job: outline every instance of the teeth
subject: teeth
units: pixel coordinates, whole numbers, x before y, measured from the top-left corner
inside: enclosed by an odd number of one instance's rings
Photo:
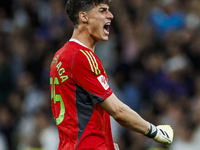
[[[110,25],[110,23],[106,23],[105,25]]]

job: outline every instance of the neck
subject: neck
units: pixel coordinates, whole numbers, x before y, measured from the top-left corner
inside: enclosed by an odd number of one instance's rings
[[[75,28],[73,32],[73,34],[71,38],[72,38],[76,39],[82,43],[94,52],[95,46],[95,44],[98,42],[94,40],[88,32],[87,30],[80,30],[79,26],[78,28]]]

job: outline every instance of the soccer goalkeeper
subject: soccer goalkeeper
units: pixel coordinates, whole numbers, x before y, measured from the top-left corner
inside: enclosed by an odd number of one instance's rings
[[[109,32],[109,27],[113,18],[113,14],[109,10],[111,0],[69,0],[66,6],[66,10],[69,18],[72,22],[74,26],[73,34],[70,40],[59,50],[55,54],[51,64],[50,77],[51,101],[53,114],[58,129],[60,141],[58,150],[115,150],[112,138],[110,123],[110,115],[121,125],[126,128],[133,131],[138,132],[158,142],[168,145],[172,144],[173,136],[173,132],[170,126],[166,125],[155,126],[142,118],[135,112],[117,98],[108,84],[107,76],[100,60],[94,53],[95,45],[99,40],[106,41],[108,40]]]

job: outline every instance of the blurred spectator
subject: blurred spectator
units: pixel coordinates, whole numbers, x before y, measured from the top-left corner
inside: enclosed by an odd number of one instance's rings
[[[24,96],[21,92],[17,91],[12,91],[9,95],[8,100],[7,98],[7,103],[9,106],[14,115],[14,119],[17,124],[18,122],[21,117],[23,112],[22,113],[22,108],[21,110],[24,100],[23,102],[24,98],[23,100],[24,97],[22,96]]]
[[[19,124],[18,123],[16,129],[15,133],[17,140],[17,145],[16,150],[19,150],[31,148],[40,148],[41,146],[39,142],[38,135],[39,134],[37,129],[36,126],[36,121],[33,115],[34,114],[25,114],[27,115],[23,115],[20,119]]]
[[[185,14],[179,10],[177,3],[177,0],[159,0],[159,7],[154,7],[150,13],[150,22],[154,30],[155,34],[155,36],[159,39],[161,39],[166,36],[167,33],[172,30],[179,30],[183,28],[184,26],[185,18]]]
[[[200,114],[200,100],[198,99],[196,99],[193,104],[192,106],[194,106],[193,109],[194,112],[193,113],[194,116],[193,117],[196,122],[195,121],[196,125],[196,128],[194,129],[193,138],[193,140],[192,138],[194,144],[192,145],[196,145],[194,146],[198,149],[200,148],[199,144],[200,138],[200,118],[198,117]]]
[[[155,93],[161,91],[168,93],[169,93],[170,88],[169,83],[169,79],[167,75],[162,69],[162,65],[163,65],[166,58],[165,54],[163,51],[159,50],[151,52],[144,54],[142,62],[145,70],[143,71],[145,72],[144,77],[143,83],[144,91],[144,97],[150,99],[154,98]]]
[[[37,0],[23,0],[23,6],[28,15],[30,19],[31,26],[35,28],[40,27],[41,25],[39,21],[39,14],[37,12]]]
[[[13,12],[12,8],[13,0],[8,0],[6,1],[0,0],[0,9],[3,9],[5,12],[6,17],[8,18],[12,18],[13,16]]]
[[[38,138],[40,143],[43,150],[54,150],[58,148],[59,140],[57,128],[54,126],[56,125],[51,122],[53,121],[51,116],[48,111],[44,110],[39,110],[41,111],[38,111],[35,117],[36,117],[36,121],[39,132]]]
[[[0,113],[0,131],[5,137],[5,139],[8,143],[8,148],[11,149],[12,149],[13,145],[13,136],[15,125],[14,118],[13,114],[11,110],[7,105],[3,105],[3,107],[1,104]]]
[[[0,150],[8,150],[7,142],[4,136],[0,133],[0,141],[1,145],[0,146]]]
[[[9,60],[9,56],[8,53],[2,50],[0,50],[0,86],[1,84],[0,89],[0,103],[1,105],[5,103],[8,96],[12,88],[13,84],[11,72],[11,68]]]
[[[23,93],[24,97],[24,101],[22,105],[22,107],[23,113],[28,114],[32,114],[38,110],[38,109],[42,107],[43,104],[45,99],[44,100],[44,95],[43,91],[39,90],[39,87],[38,89],[37,84],[34,84],[34,79],[31,73],[29,72],[23,72],[20,76],[18,80],[17,87],[20,91],[21,92]]]
[[[198,70],[200,66],[200,46],[199,48],[200,44],[200,33],[198,32],[196,32],[194,38],[193,38],[189,47],[187,50],[188,57],[189,57],[192,63],[196,70]]]
[[[29,71],[30,71],[33,76],[34,79],[36,79],[38,84],[41,84],[42,81],[40,79],[43,67],[43,65],[45,58],[49,55],[46,55],[49,50],[50,52],[51,48],[51,44],[48,39],[49,39],[49,35],[48,30],[44,29],[36,29],[34,33],[34,36],[32,40],[33,44],[33,45],[30,49],[29,47],[28,58],[27,67]]]
[[[170,149],[173,150],[181,150],[179,149],[183,150],[194,149],[199,149],[199,144],[196,143],[198,142],[195,142],[193,138],[196,125],[194,124],[193,120],[190,119],[192,118],[186,118],[191,116],[187,116],[187,114],[185,113],[183,115],[182,113],[182,118],[180,122],[178,123],[176,129],[175,127],[176,131],[176,135],[175,133],[176,136],[174,140],[174,144],[172,145]],[[180,125],[181,123],[181,127]]]
[[[27,60],[28,62],[27,56],[29,49],[29,44],[27,39],[26,41],[25,34],[24,36],[25,32],[23,29],[17,28],[16,28],[14,32],[12,34],[8,39],[8,43],[10,43],[10,45],[8,45],[8,49],[9,49],[11,54],[10,57],[11,68],[12,78],[15,84],[16,84],[17,80],[19,77],[19,76],[23,71],[26,67]]]

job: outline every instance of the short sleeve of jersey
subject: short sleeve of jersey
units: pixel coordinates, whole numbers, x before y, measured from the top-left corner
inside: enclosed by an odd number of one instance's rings
[[[108,97],[113,93],[111,89],[108,84],[107,76],[103,68],[100,60],[99,59],[92,51],[88,50],[78,50],[74,56],[72,64],[72,78],[76,83],[79,86],[89,93],[90,97],[91,97],[94,104],[98,102],[102,101]]]

